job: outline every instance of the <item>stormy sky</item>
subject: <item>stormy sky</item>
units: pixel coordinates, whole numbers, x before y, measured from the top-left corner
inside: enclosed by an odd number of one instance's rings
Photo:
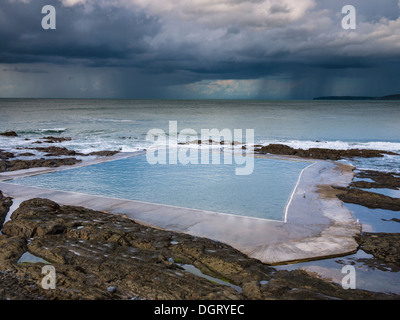
[[[327,95],[356,95],[381,96],[400,92],[400,0],[142,0],[0,0],[0,97],[16,97],[178,99],[305,99]],[[342,8],[345,4],[356,7],[356,30],[342,29]],[[56,10],[56,30],[44,30],[41,23],[44,16],[41,12],[44,5],[53,5]]]

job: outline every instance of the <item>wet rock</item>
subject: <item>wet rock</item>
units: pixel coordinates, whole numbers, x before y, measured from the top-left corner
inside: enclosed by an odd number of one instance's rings
[[[400,188],[400,177],[397,173],[389,172],[382,172],[370,170],[365,170],[356,173],[356,177],[361,178],[366,178],[371,179],[375,182],[361,181],[352,181],[351,186],[359,188],[385,188],[392,189],[396,190]]]
[[[9,161],[0,161],[0,172],[22,170],[31,168],[44,167],[58,167],[64,165],[73,165],[82,161],[75,158],[69,158],[49,159],[41,158],[39,159],[25,160],[17,159]]]
[[[259,282],[257,281],[249,281],[251,282],[247,282],[242,285],[243,294],[249,299],[252,300],[260,300],[264,298],[260,289]]]
[[[359,189],[355,188],[333,187],[340,191],[337,195],[338,198],[344,202],[356,204],[364,206],[370,208],[374,209],[378,208],[383,209],[396,211],[400,211],[400,198],[393,198],[382,194],[366,191]]]
[[[74,151],[75,150],[70,150],[64,147],[60,147],[53,146],[49,147],[40,147],[28,148],[31,149],[36,150],[47,154],[45,154],[46,157],[53,156],[112,156],[120,152],[118,151],[108,151],[110,150],[97,151],[86,154]]]
[[[200,145],[202,144],[202,140],[198,139],[199,140],[194,140],[188,141],[184,143],[182,142],[178,142],[178,145],[185,145],[196,144]]]
[[[0,133],[1,136],[14,137],[18,137],[18,134],[14,131],[10,131],[6,132]]]
[[[27,148],[30,149],[35,150],[41,152],[46,153],[45,155],[46,157],[55,156],[71,156],[84,155],[84,154],[76,152],[77,151],[66,149],[68,148],[62,147],[50,146],[52,147],[41,147]]]
[[[28,152],[23,152],[25,153],[18,154],[18,156],[35,156],[35,154]]]
[[[99,283],[94,279],[89,279],[85,273],[75,267],[63,266],[61,265],[57,266],[56,283],[62,283],[62,290],[57,288],[53,290],[46,290],[42,288],[41,283],[44,275],[41,272],[43,264],[34,264],[36,265],[16,266],[0,273],[0,299],[11,300],[76,300],[80,299],[93,300],[120,299],[121,297],[117,294],[112,294],[101,288]],[[74,277],[74,282],[71,286],[70,279]]]
[[[296,155],[297,150],[287,145],[275,144],[270,144],[266,146],[255,146],[255,150],[254,151],[258,153],[262,153],[266,154],[268,153],[272,154],[289,155]]]
[[[4,160],[15,157],[15,155],[14,154],[10,152],[6,152],[6,151],[0,149],[0,159],[3,160]]]
[[[103,150],[105,151],[101,151],[91,152],[85,155],[90,156],[98,156],[105,157],[112,156],[120,152],[118,151],[113,151]]]
[[[22,170],[31,168],[44,167],[49,167],[70,166],[83,161],[74,157],[62,158],[42,158],[26,160],[19,159],[9,160],[7,159],[14,157],[14,154],[7,152],[2,152],[0,149],[0,172]],[[47,153],[43,156],[48,157],[71,156],[100,156],[105,157],[112,156],[120,152],[117,151],[111,151],[103,150],[105,151],[92,152],[88,154],[79,153],[73,150],[69,150],[63,147],[57,147],[54,146],[50,147],[43,147],[27,148],[29,149]],[[32,153],[27,152],[19,154],[19,156],[34,156],[34,154]]]
[[[381,220],[389,222],[392,221],[393,222],[400,223],[400,219],[396,218],[391,218],[393,219],[381,219]]]
[[[199,140],[194,140],[188,141],[184,143],[183,142],[179,142],[178,145],[191,145],[195,144],[200,145],[229,145],[231,146],[239,145],[243,144],[237,141],[226,141],[222,140],[220,141],[216,141],[211,139],[207,140],[203,140],[197,139]]]
[[[111,293],[115,293],[116,292],[116,288],[112,286],[111,286],[107,288],[107,291]]]
[[[0,300],[30,300],[35,299],[40,300],[44,299],[44,298],[39,287],[34,279],[27,275],[23,276],[17,276],[15,270],[8,270],[0,272],[0,284],[1,282],[0,291]],[[19,289],[24,287],[24,290]]]
[[[359,244],[364,251],[372,255],[376,258],[384,261],[390,263],[395,263],[400,266],[400,233],[372,233],[364,232],[363,234],[359,235],[356,239]]]
[[[2,160],[0,160],[0,172],[4,172],[7,171],[8,165],[8,161]]]
[[[11,264],[17,262],[21,256],[27,249],[27,244],[26,240],[22,238],[17,236],[13,236],[9,237],[2,235],[0,235],[0,269],[5,270],[9,268]]]
[[[46,136],[48,137],[39,138],[42,140],[46,140],[42,142],[49,143],[58,143],[66,141],[70,141],[73,139],[70,137],[62,137]]]
[[[341,160],[339,159],[362,157],[360,158],[382,157],[386,154],[397,155],[396,153],[385,151],[380,150],[358,149],[340,150],[320,148],[311,148],[306,150],[301,148],[297,149],[291,147],[286,145],[278,144],[270,144],[266,146],[255,146],[254,152],[262,154],[270,154],[285,155],[296,156],[304,158],[310,158],[326,160]]]
[[[0,190],[0,230],[2,227],[8,212],[12,204],[12,199],[9,197],[5,197],[2,193]]]

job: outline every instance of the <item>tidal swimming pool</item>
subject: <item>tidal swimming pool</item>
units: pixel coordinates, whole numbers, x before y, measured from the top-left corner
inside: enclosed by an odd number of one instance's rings
[[[287,205],[303,169],[310,165],[310,162],[297,161],[263,158],[254,158],[254,172],[249,175],[235,175],[235,164],[158,164],[152,165],[147,162],[145,154],[127,158],[39,175],[16,179],[11,182],[16,184],[109,197],[168,205],[224,213],[266,219],[283,221]]]

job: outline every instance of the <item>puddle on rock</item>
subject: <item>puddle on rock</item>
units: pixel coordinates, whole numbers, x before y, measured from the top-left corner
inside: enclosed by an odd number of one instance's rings
[[[28,263],[38,263],[51,264],[51,263],[43,259],[32,254],[27,251],[27,252],[24,253],[17,262],[17,263],[21,264]]]
[[[193,265],[187,264],[181,264],[177,263],[177,265],[178,265],[184,269],[186,271],[195,275],[206,279],[213,282],[227,286],[231,287],[237,291],[239,293],[243,292],[242,291],[242,288],[239,286],[234,285],[228,282],[221,279],[216,278],[206,275]]]

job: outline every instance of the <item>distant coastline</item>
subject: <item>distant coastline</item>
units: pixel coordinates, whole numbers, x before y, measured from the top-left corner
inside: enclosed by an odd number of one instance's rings
[[[327,96],[317,97],[312,100],[400,100],[400,94],[392,94],[394,95],[389,95],[381,97],[358,96]]]

